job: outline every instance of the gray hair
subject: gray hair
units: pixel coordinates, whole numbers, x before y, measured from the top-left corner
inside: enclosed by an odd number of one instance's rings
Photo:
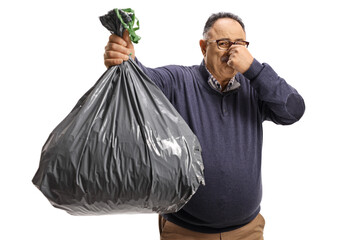
[[[206,38],[207,34],[211,28],[218,19],[225,18],[230,18],[236,21],[240,24],[244,31],[245,33],[245,26],[241,18],[234,14],[227,12],[218,12],[220,13],[215,13],[210,16],[207,21],[204,27],[203,33],[203,37]]]

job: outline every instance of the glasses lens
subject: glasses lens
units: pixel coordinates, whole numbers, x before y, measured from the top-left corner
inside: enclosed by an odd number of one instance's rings
[[[237,45],[241,45],[247,47],[248,45],[246,41],[236,41],[235,44]]]
[[[218,41],[218,47],[221,49],[227,49],[229,48],[231,44],[230,45],[230,41],[226,40],[222,40]]]

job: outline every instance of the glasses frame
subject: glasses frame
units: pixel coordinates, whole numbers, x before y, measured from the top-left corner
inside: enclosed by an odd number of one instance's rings
[[[214,43],[216,43],[219,50],[228,50],[231,46],[235,44],[236,45],[246,46],[244,47],[248,48],[248,47],[250,43],[250,42],[242,40],[231,41],[228,39],[218,39],[216,40],[207,40],[207,42]],[[225,49],[220,47],[219,44],[220,41],[228,41],[230,44],[229,48]],[[240,42],[245,43],[245,45],[237,44],[235,43]]]

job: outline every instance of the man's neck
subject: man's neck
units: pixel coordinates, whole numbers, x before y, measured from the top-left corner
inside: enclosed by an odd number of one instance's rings
[[[222,90],[223,92],[225,88],[226,90],[226,86],[227,86],[229,82],[234,76],[233,76],[230,78],[228,78],[220,77],[214,74],[209,70],[208,70],[211,75],[218,81],[222,88]]]

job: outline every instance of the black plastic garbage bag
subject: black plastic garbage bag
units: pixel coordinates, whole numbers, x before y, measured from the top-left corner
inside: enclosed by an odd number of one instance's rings
[[[130,60],[108,69],[92,88],[80,99],[72,111],[52,132],[43,147],[39,167],[32,181],[55,207],[63,209],[74,215],[106,214],[128,212],[151,212],[166,213],[178,211],[181,207],[185,205],[201,184],[204,184],[203,169],[200,145],[196,137],[179,114],[158,88],[141,70],[130,57]]]

